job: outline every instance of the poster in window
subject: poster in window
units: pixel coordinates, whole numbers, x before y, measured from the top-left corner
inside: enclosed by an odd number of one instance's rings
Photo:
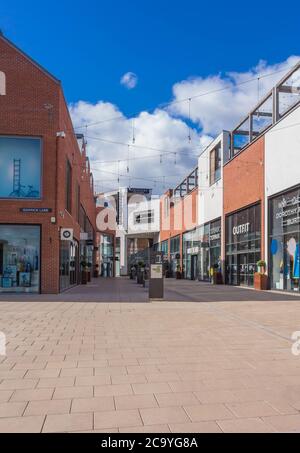
[[[41,140],[37,138],[0,137],[0,198],[11,199],[39,199],[41,188]]]

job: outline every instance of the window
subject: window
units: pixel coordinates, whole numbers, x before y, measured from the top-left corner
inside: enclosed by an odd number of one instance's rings
[[[72,209],[72,170],[70,162],[67,159],[66,166],[66,208],[69,213],[71,213]]]
[[[77,182],[76,189],[76,217],[78,224],[80,221],[80,190],[80,186]]]
[[[0,293],[6,292],[25,293],[38,293],[40,285],[40,227],[28,225],[0,225]]]
[[[0,137],[0,198],[13,199],[39,199],[41,195],[41,139],[37,138],[17,137]]]
[[[154,222],[154,210],[148,210],[150,211],[146,211],[135,214],[134,221],[135,224],[150,224]]]
[[[222,151],[221,144],[220,142],[211,152],[210,155],[210,185],[214,185],[217,181],[221,179],[222,156],[221,153]]]
[[[161,247],[161,252],[165,254],[166,255],[168,255],[169,248],[169,244],[167,239],[165,242],[164,240],[161,244],[160,249]]]
[[[167,196],[165,196],[164,199],[164,217],[167,218],[169,217],[170,209],[170,198]]]
[[[170,243],[170,253],[173,254],[179,254],[180,252],[180,236],[175,236],[177,237],[171,238]]]

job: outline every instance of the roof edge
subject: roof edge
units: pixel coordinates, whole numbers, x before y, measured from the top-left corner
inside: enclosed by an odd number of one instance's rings
[[[44,74],[50,78],[56,83],[61,86],[61,81],[58,79],[47,70],[41,65],[38,63],[31,57],[25,52],[21,49],[9,39],[2,33],[0,33],[0,39],[1,39],[7,44],[18,52],[20,53],[38,69],[44,73]]]

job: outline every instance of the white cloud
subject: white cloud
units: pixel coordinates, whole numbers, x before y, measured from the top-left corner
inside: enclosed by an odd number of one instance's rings
[[[262,98],[285,74],[292,67],[299,61],[300,57],[292,56],[285,61],[278,64],[269,65],[264,61],[260,61],[257,66],[245,72],[232,72],[226,73],[224,77],[221,74],[208,76],[207,78],[197,77],[182,81],[173,86],[174,101],[178,101],[192,97],[197,96],[202,93],[211,93],[196,98],[191,101],[191,119],[195,123],[207,134],[217,134],[223,129],[233,129],[243,118],[258,102],[258,97]],[[185,118],[189,118],[189,102],[187,101],[182,103],[172,104],[169,109],[170,113]],[[255,79],[253,82],[247,83],[250,79]],[[260,75],[259,85],[257,79]]]
[[[125,86],[126,88],[130,90],[135,88],[137,86],[138,82],[138,78],[136,74],[132,72],[127,72],[127,73],[123,75],[120,81],[121,85]]]
[[[157,193],[176,186],[181,180],[197,163],[197,157],[209,142],[224,129],[233,129],[258,102],[258,82],[245,83],[250,79],[270,75],[260,79],[259,92],[261,98],[294,65],[299,61],[299,57],[293,56],[280,64],[270,65],[263,61],[248,71],[239,73],[231,72],[223,76],[219,74],[206,77],[196,77],[174,84],[173,91],[175,101],[192,97],[201,93],[209,92],[211,94],[194,99],[191,104],[191,121],[186,121],[189,117],[189,102],[171,104],[166,110],[158,109],[152,113],[142,112],[133,120],[126,117],[115,104],[99,101],[96,105],[81,101],[69,107],[75,127],[90,124],[99,123],[88,128],[87,133],[88,147],[98,191],[114,189],[118,184],[118,173],[122,175],[120,179],[120,186],[131,185],[135,187],[153,187]],[[109,141],[130,144],[129,148],[117,143],[108,143]],[[136,147],[132,146],[134,129]],[[190,133],[192,141],[187,140]],[[190,131],[188,124],[194,127]],[[86,132],[84,128],[78,131]],[[117,120],[110,121],[113,117]]]
[[[87,132],[88,150],[98,190],[109,190],[115,188],[118,184],[118,173],[123,175],[120,179],[120,185],[125,186],[130,184],[134,187],[153,187],[158,194],[178,184],[183,176],[196,165],[198,155],[211,138],[200,134],[195,130],[189,131],[187,124],[181,119],[172,117],[168,112],[158,109],[152,113],[143,112],[133,120],[125,117],[114,104],[100,102],[93,104],[81,101],[70,106],[70,111],[75,127],[81,125],[99,123],[88,128]],[[77,131],[86,133],[85,127]],[[135,138],[135,146],[133,146],[133,129]],[[118,118],[113,121],[105,121],[113,118]],[[191,144],[188,138],[191,131]],[[121,145],[129,143],[130,147]],[[112,141],[121,143],[108,143]],[[129,173],[126,171],[129,166]]]

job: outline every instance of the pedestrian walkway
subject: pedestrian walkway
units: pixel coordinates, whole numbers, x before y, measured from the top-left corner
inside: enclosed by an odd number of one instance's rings
[[[0,330],[7,336],[6,356],[0,357],[0,432],[51,433],[63,432],[134,433],[283,432],[300,431],[300,358],[292,353],[292,332],[299,331],[300,303],[296,301],[275,302],[215,303],[160,302],[151,304],[42,302],[0,302]]]
[[[146,288],[137,284],[135,280],[125,277],[123,278],[117,278],[105,279],[101,278],[95,279],[88,285],[80,285],[58,295],[20,294],[4,294],[0,295],[0,301],[25,301],[32,302],[36,301],[71,302],[118,302],[122,303],[126,302],[145,303],[149,302],[148,291],[149,282],[146,282]],[[211,302],[234,301],[261,301],[300,300],[300,296],[297,297],[292,295],[270,292],[262,292],[249,289],[224,285],[217,286],[197,281],[168,279],[165,279],[164,283],[165,287],[165,301],[173,302],[177,301],[186,302]]]
[[[206,302],[235,301],[269,301],[292,300],[296,300],[300,301],[300,293],[298,296],[267,291],[256,291],[252,289],[240,287],[236,287],[227,285],[213,285],[209,283],[201,282],[197,281],[183,280],[165,279],[165,301],[183,301]]]

